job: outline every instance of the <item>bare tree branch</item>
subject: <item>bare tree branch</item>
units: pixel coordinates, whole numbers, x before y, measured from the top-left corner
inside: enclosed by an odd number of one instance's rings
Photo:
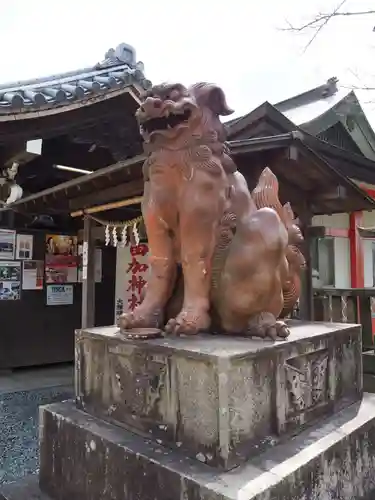
[[[375,15],[375,10],[357,11],[341,11],[340,9],[343,7],[347,0],[342,0],[331,12],[327,13],[319,13],[311,20],[306,23],[299,26],[296,26],[287,21],[288,27],[283,30],[287,30],[285,31],[302,32],[309,29],[315,30],[313,35],[305,47],[304,51],[306,51],[314,41],[320,33],[325,26],[334,18],[343,17],[358,16]]]
[[[341,85],[339,86],[345,89],[356,90],[365,90],[374,91],[375,89],[375,87],[365,86],[367,85],[362,86],[350,85]]]

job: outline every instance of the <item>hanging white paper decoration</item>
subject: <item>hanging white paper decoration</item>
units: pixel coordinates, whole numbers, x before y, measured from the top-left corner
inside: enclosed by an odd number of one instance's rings
[[[117,228],[115,225],[113,228],[112,234],[113,238],[113,246],[116,247],[118,243]]]
[[[128,241],[127,242],[128,236],[127,232],[127,228],[126,224],[123,228],[122,233],[122,237],[121,244],[123,248],[126,246]]]
[[[110,230],[108,224],[105,228],[105,244],[107,247],[110,243]]]
[[[133,227],[133,233],[136,246],[138,246],[140,242],[139,232],[136,224],[134,224]]]

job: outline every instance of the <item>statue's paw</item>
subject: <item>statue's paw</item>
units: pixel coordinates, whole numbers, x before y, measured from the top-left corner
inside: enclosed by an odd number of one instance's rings
[[[182,310],[177,317],[169,320],[165,328],[166,333],[174,335],[195,335],[202,331],[207,330],[209,327],[211,322],[210,317],[206,312],[191,310],[186,311]]]
[[[117,326],[122,330],[130,330],[136,328],[159,328],[161,321],[161,314],[160,310],[149,310],[145,309],[141,307],[136,308],[135,311],[122,314],[118,320]]]
[[[256,318],[255,318],[249,323],[248,334],[250,336],[258,337],[263,338],[269,338],[275,341],[278,340],[285,339],[290,335],[290,331],[286,323],[280,320],[276,320],[272,314],[268,313],[263,313]]]
[[[278,338],[285,339],[290,335],[290,330],[286,323],[284,321],[278,320],[275,325],[277,336]]]

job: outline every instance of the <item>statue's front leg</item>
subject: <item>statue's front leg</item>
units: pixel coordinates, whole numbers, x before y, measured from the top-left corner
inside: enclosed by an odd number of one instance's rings
[[[184,299],[182,309],[176,318],[170,320],[166,328],[167,332],[177,334],[194,334],[208,329],[211,323],[210,314],[210,299],[212,260],[217,238],[218,226],[224,210],[225,198],[225,180],[219,173],[215,177],[209,172],[202,170],[195,171],[192,180],[186,181],[180,203],[179,211],[180,219],[181,256],[184,281]]]
[[[176,265],[173,257],[172,246],[172,242],[161,216],[156,207],[151,208],[146,205],[143,210],[144,220],[147,232],[150,256],[149,258],[150,272],[146,291],[144,299],[140,305],[132,312],[124,313],[119,319],[119,325],[122,330],[136,328],[159,328],[163,326],[164,314],[164,310],[173,288],[176,270]]]

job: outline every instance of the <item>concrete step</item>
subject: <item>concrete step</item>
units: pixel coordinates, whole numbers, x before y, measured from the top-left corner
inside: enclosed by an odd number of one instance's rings
[[[220,471],[120,428],[83,413],[70,402],[53,404],[42,409],[41,473],[40,478],[43,491],[49,492],[50,497],[41,493],[36,476],[31,476],[0,488],[0,500],[123,500],[129,498],[148,500],[208,499],[213,500],[263,500],[267,497],[275,500],[315,498],[321,500],[328,498],[339,500],[354,500],[374,498],[375,478],[375,395],[365,393],[362,402],[346,408],[337,414],[307,429],[294,438],[278,445],[245,464],[228,472]]]

